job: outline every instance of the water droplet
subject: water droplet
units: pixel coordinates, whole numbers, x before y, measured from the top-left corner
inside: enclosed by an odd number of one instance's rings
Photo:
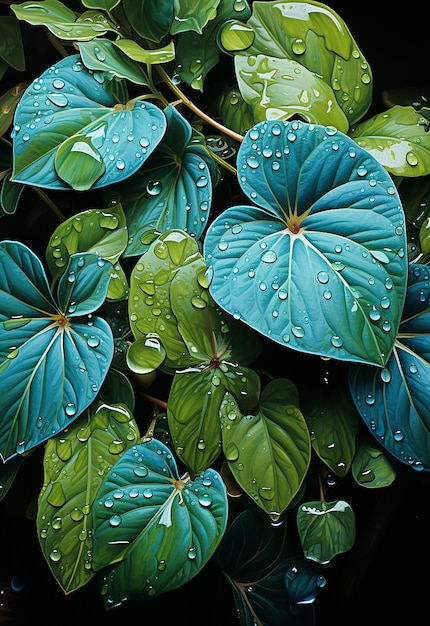
[[[206,508],[210,507],[212,503],[212,499],[210,495],[208,494],[202,494],[198,499],[199,503],[202,507]]]
[[[239,450],[236,444],[232,443],[229,443],[226,448],[225,456],[228,461],[236,461],[239,457]]]
[[[87,345],[92,348],[96,348],[100,344],[100,340],[98,337],[94,336],[90,336],[87,340]]]
[[[51,561],[56,562],[60,561],[62,557],[62,556],[61,552],[57,549],[53,549],[50,553],[49,556]]]
[[[297,338],[303,338],[305,334],[305,333],[304,329],[300,326],[292,326],[291,329],[292,334]]]
[[[342,347],[343,343],[342,339],[339,336],[335,335],[331,337],[331,345],[332,343],[333,347],[338,348]]]
[[[114,527],[118,527],[122,522],[122,519],[120,515],[114,515],[110,517],[109,522],[110,526]]]
[[[151,489],[147,488],[143,490],[143,495],[146,499],[150,499],[153,495],[153,493]]]
[[[393,437],[396,442],[399,442],[403,440],[404,436],[403,432],[399,430],[397,430],[393,432]]]
[[[262,256],[260,260],[266,263],[274,263],[277,259],[277,255],[275,251],[271,250],[267,250]]]
[[[154,196],[158,195],[161,193],[162,189],[162,185],[160,181],[149,181],[146,187],[146,191],[149,195]]]
[[[193,546],[192,546],[188,549],[187,554],[188,559],[193,560],[196,558],[197,554],[196,548]]]
[[[375,397],[371,394],[367,394],[365,398],[365,403],[370,406],[374,405],[376,400],[375,401]]]
[[[69,101],[66,95],[59,93],[53,93],[48,95],[48,100],[54,105],[62,108],[66,107],[69,103]]]
[[[77,408],[75,404],[71,402],[70,402],[68,403],[67,403],[65,408],[65,412],[67,416],[72,417],[76,414],[77,410]]]

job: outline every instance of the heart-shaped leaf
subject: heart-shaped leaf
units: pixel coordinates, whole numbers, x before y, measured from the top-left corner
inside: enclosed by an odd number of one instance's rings
[[[88,253],[71,258],[69,266],[59,284],[57,305],[50,292],[45,272],[40,261],[29,248],[19,242],[3,241],[0,246],[0,377],[4,391],[1,395],[0,452],[5,460],[32,448],[66,428],[94,399],[105,377],[113,355],[113,343],[111,329],[104,320],[91,314],[104,302],[111,273],[111,265]]]
[[[66,432],[51,439],[47,442],[44,453],[44,477],[43,486],[39,496],[36,522],[40,546],[53,575],[65,593],[70,593],[83,586],[93,577],[95,571],[91,568],[92,540],[92,519],[89,513],[97,491],[105,475],[117,461],[119,455],[135,443],[139,436],[138,427],[127,407],[123,405],[108,405],[103,402],[98,402],[70,426]]]
[[[358,446],[351,468],[354,479],[360,486],[367,488],[379,488],[388,486],[393,483],[396,477],[396,472],[386,456],[382,451],[370,445],[365,441],[361,441]]]
[[[430,302],[429,266],[411,263],[409,267],[408,290],[401,323],[392,355],[384,369],[362,366],[351,367],[349,382],[351,393],[360,415],[379,444],[397,459],[419,471],[430,471],[430,411],[428,399],[430,387]]]
[[[126,252],[127,256],[142,254],[147,247],[144,243],[148,234],[154,232],[163,233],[170,229],[181,229],[198,240],[206,227],[212,203],[213,185],[212,181],[216,171],[215,164],[208,152],[199,142],[188,121],[172,106],[168,106],[164,111],[167,122],[167,130],[162,141],[143,170],[131,179],[117,188],[126,212],[130,239]]]
[[[238,484],[271,519],[276,522],[295,496],[304,480],[310,461],[311,448],[310,437],[304,418],[297,407],[298,397],[296,388],[289,380],[277,379],[270,382],[262,392],[258,413],[244,415],[232,395],[226,392],[220,408],[220,413],[222,424],[222,447],[229,466]]]
[[[188,476],[179,479],[176,464],[168,447],[158,440],[152,439],[144,443],[135,445],[124,454],[107,475],[99,490],[93,510],[94,528],[94,548],[93,565],[96,570],[103,570],[102,590],[106,609],[116,606],[127,599],[152,597],[183,585],[197,574],[204,566],[219,544],[226,527],[228,506],[225,487],[218,473],[211,469],[191,481]]]
[[[355,540],[355,516],[351,507],[346,501],[338,500],[330,502],[307,502],[300,505],[297,511],[297,528],[305,557],[323,565],[328,565],[335,556],[348,551],[353,547]]]
[[[374,158],[345,135],[332,128],[298,122],[273,122],[260,123],[248,131],[239,149],[237,161],[239,182],[243,190],[258,206],[240,206],[228,208],[210,224],[205,238],[204,251],[210,277],[210,291],[216,302],[234,316],[274,341],[299,351],[337,359],[384,365],[390,356],[400,321],[407,286],[407,267],[405,217],[397,191],[389,175]]]
[[[166,127],[165,116],[159,108],[148,102],[121,102],[127,95],[124,90],[125,82],[108,81],[85,68],[78,55],[70,55],[49,68],[27,88],[17,107],[15,116],[13,150],[14,161],[12,177],[14,181],[46,188],[84,190],[93,187],[103,187],[132,176],[153,151],[163,135]]]

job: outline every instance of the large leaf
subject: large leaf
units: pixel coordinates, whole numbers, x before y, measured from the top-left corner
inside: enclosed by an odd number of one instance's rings
[[[228,208],[211,223],[205,237],[204,252],[211,280],[210,291],[216,302],[234,316],[279,344],[304,352],[338,359],[384,365],[390,356],[399,324],[406,292],[407,268],[405,217],[397,191],[389,175],[377,161],[348,137],[332,128],[298,122],[273,122],[260,123],[248,131],[239,149],[237,161],[239,182],[246,195],[259,206],[240,206]]]
[[[351,130],[350,135],[357,143],[369,152],[394,176],[419,177],[430,174],[430,153],[429,124],[425,117],[418,112],[411,106],[405,106],[395,105],[385,112],[376,115],[359,124]]]
[[[347,118],[349,125],[362,118],[369,108],[372,95],[372,72],[346,25],[340,16],[324,4],[317,2],[296,2],[258,1],[252,3],[252,15],[246,23],[246,27],[240,22],[231,22],[226,24],[220,36],[221,45],[230,52],[250,57],[249,62],[258,55],[291,60],[302,66],[304,73],[320,77],[326,86],[327,97],[322,98],[328,111],[335,101]],[[294,101],[299,115],[307,110],[309,100],[313,100],[312,87],[317,84],[312,80],[303,84],[303,90],[297,106],[297,97],[293,89]],[[272,82],[270,73],[261,72],[260,76],[261,82],[267,81],[268,86]],[[281,81],[285,95],[285,105],[288,100],[288,82]]]
[[[136,443],[139,436],[139,430],[128,408],[123,405],[109,405],[99,401],[70,426],[65,433],[58,435],[47,442],[44,453],[44,482],[39,496],[36,522],[40,546],[53,575],[65,593],[74,591],[86,584],[95,575],[91,565],[92,555],[92,518],[90,513],[96,493],[104,477],[118,459],[119,455]]]
[[[146,247],[144,243],[149,233],[157,232],[162,233],[174,228],[183,230],[198,240],[206,227],[212,203],[215,165],[208,152],[198,143],[189,123],[173,106],[168,106],[164,111],[167,122],[167,130],[162,142],[158,147],[144,169],[131,179],[119,186],[119,191],[126,213],[130,239],[126,252],[127,256],[142,254]]]
[[[222,447],[229,466],[238,484],[271,519],[276,522],[291,502],[302,484],[309,466],[311,453],[310,436],[304,419],[297,406],[298,398],[296,389],[291,381],[284,379],[277,379],[270,382],[262,392],[259,409],[256,414],[244,414],[231,394],[227,393],[220,408],[220,413],[222,424]]]
[[[133,29],[144,39],[158,43],[169,33],[174,17],[174,0],[142,0],[139,3],[134,0],[123,0],[122,5],[128,20],[133,25]]]
[[[103,187],[127,178],[137,170],[153,151],[164,133],[166,125],[164,114],[159,108],[148,102],[120,102],[126,95],[123,82],[105,81],[103,74],[97,75],[87,70],[81,62],[79,55],[70,55],[49,68],[27,88],[16,110],[13,142],[14,162],[12,177],[14,181],[54,189],[71,189],[83,190],[93,187]]]
[[[158,440],[152,439],[129,449],[109,472],[98,492],[93,512],[94,526],[94,547],[93,566],[97,571],[109,567],[108,571],[104,570],[102,588],[106,609],[116,606],[126,599],[145,598],[160,594],[183,585],[202,569],[219,544],[226,527],[228,506],[225,487],[218,473],[210,468],[191,482],[188,476],[179,477],[176,464],[168,447]]]
[[[428,400],[430,389],[430,305],[429,266],[411,263],[409,267],[409,276],[408,289],[403,315],[393,353],[385,368],[381,370],[365,366],[351,367],[349,384],[352,396],[363,420],[380,445],[398,460],[419,471],[430,471],[430,409]]]
[[[0,243],[0,374],[2,381],[0,433],[0,452],[5,460],[32,448],[66,428],[94,399],[106,374],[113,355],[113,343],[111,329],[104,320],[91,314],[104,302],[111,273],[111,265],[88,253],[71,258],[69,266],[59,285],[57,305],[51,294],[42,264],[30,249],[17,242],[5,241]]]

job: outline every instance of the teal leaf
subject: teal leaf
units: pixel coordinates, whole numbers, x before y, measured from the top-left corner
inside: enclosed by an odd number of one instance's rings
[[[198,240],[206,227],[209,217],[213,195],[213,173],[215,165],[207,150],[198,143],[189,122],[170,104],[164,111],[167,122],[167,129],[162,141],[143,169],[136,174],[132,179],[117,187],[126,213],[130,239],[125,256],[141,255],[147,247],[144,243],[148,234],[154,232],[163,233],[170,229],[181,229]]]
[[[300,505],[296,516],[298,532],[304,555],[308,559],[325,566],[329,565],[334,557],[348,551],[353,547],[355,540],[355,517],[351,506],[343,500],[328,502],[307,502]]]
[[[197,574],[204,566],[217,547],[225,531],[228,510],[226,489],[218,473],[210,468],[191,482],[189,475],[179,478],[176,464],[168,447],[158,440],[152,439],[127,450],[107,475],[98,492],[93,510],[94,530],[93,540],[94,544],[93,566],[96,571],[103,570],[102,588],[105,605],[108,609],[121,604],[126,599],[141,599],[152,597],[183,585]]]
[[[350,366],[349,384],[352,396],[362,419],[378,443],[396,459],[418,471],[430,471],[430,411],[428,399],[430,387],[430,307],[429,266],[411,262],[409,269],[408,290],[401,322],[393,352],[384,369],[362,366]]]
[[[210,291],[215,301],[232,315],[279,344],[300,351],[340,360],[364,362],[382,366],[389,360],[399,324],[406,292],[407,268],[405,217],[398,193],[389,175],[377,161],[345,135],[332,128],[298,122],[273,122],[260,123],[248,131],[239,149],[237,163],[239,182],[245,194],[259,206],[239,206],[228,208],[210,224],[205,238],[204,250],[210,281]]]
[[[81,190],[106,186],[129,177],[140,167],[152,152],[164,134],[166,123],[163,111],[149,102],[120,102],[126,95],[123,82],[106,81],[103,74],[96,74],[86,69],[80,60],[79,55],[70,55],[49,68],[26,89],[17,107],[14,120],[13,163],[12,179],[17,182],[54,189],[74,189]]]
[[[104,320],[91,314],[100,304],[106,292],[110,273],[85,257],[84,265],[80,268],[80,259],[73,258],[60,289],[60,299],[68,308],[69,318],[52,297],[42,264],[30,249],[17,242],[5,241],[0,244],[0,373],[5,391],[1,397],[0,452],[5,460],[29,450],[66,428],[94,399],[105,377],[113,355],[113,343],[111,329]]]
[[[88,513],[93,504],[95,496],[104,476],[112,467],[122,453],[136,442],[139,436],[138,427],[126,406],[119,404],[111,406],[99,400],[65,431],[46,442],[44,453],[44,474],[43,485],[39,495],[36,522],[40,546],[46,561],[55,579],[66,595],[84,586],[95,575],[91,566],[92,542],[91,517]]]

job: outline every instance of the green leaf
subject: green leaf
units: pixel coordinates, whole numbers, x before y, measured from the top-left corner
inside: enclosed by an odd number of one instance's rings
[[[174,35],[184,32],[190,31],[194,31],[201,34],[208,22],[216,17],[217,13],[217,8],[221,0],[199,0],[198,7],[196,7],[195,0],[176,0],[174,3],[174,18],[170,28],[170,33]]]
[[[113,203],[104,209],[91,209],[75,214],[60,224],[53,232],[49,240],[46,250],[46,260],[52,276],[55,282],[64,272],[71,255],[80,252],[89,252],[96,255],[112,264],[116,264],[125,248],[128,240],[125,214],[120,204]]]
[[[205,79],[209,72],[219,62],[219,48],[216,42],[219,28],[225,21],[238,16],[243,20],[250,16],[250,9],[246,0],[224,0],[217,6],[216,16],[208,22],[202,33],[189,30],[182,32],[177,36],[176,51],[176,68],[181,79],[187,84],[202,92]]]
[[[218,104],[220,114],[226,126],[240,134],[244,134],[253,126],[255,122],[251,107],[244,100],[237,86],[233,86],[223,91]]]
[[[240,92],[244,100],[251,109],[255,123],[266,120],[287,119],[298,115],[307,122],[331,125],[346,133],[349,127],[348,121],[341,107],[337,104],[331,87],[322,79],[296,61],[288,59],[279,59],[265,55],[249,56],[243,56],[237,55],[235,59],[235,70]],[[331,102],[331,106],[327,106],[327,102]]]
[[[346,116],[350,125],[361,119],[369,109],[372,96],[372,71],[341,17],[330,8],[319,2],[297,2],[289,3],[270,1],[268,2],[254,2],[252,6],[252,16],[245,24],[233,21],[227,22],[219,37],[220,45],[229,52],[247,55],[249,63],[253,57],[260,55],[292,60],[304,68],[298,68],[310,78],[306,70],[326,83],[331,96],[324,104],[330,109],[335,100]],[[306,98],[312,97],[310,90],[312,84],[317,85],[312,79],[303,93],[302,104],[306,104]],[[288,90],[285,94],[285,100],[288,101]],[[269,78],[262,75],[263,80]]]
[[[220,410],[222,426],[222,447],[228,464],[237,482],[256,504],[276,522],[291,502],[302,484],[309,466],[311,451],[310,438],[306,423],[297,405],[297,388],[287,379],[277,379],[270,382],[262,392],[259,409],[256,414],[243,414],[234,398],[228,392],[224,397]]]
[[[42,264],[30,249],[18,242],[2,241],[0,247],[0,378],[5,391],[1,394],[0,451],[5,460],[29,450],[63,430],[86,409],[93,400],[105,377],[113,355],[113,340],[109,326],[103,319],[91,315],[104,299],[110,275],[110,264],[98,265],[95,255],[86,255],[81,259],[72,256],[69,267],[59,285],[59,305],[53,300]]]
[[[170,42],[160,48],[154,49],[146,49],[142,47],[136,42],[130,39],[119,39],[111,43],[132,60],[148,65],[164,63],[172,61],[175,59],[175,47],[173,41]]]
[[[11,125],[16,108],[24,92],[24,89],[28,86],[24,83],[19,83],[0,97],[0,137],[4,135]]]
[[[307,502],[300,505],[297,511],[297,528],[305,557],[323,565],[328,565],[336,555],[347,552],[353,547],[355,540],[355,517],[351,506],[343,500],[328,502]]]
[[[0,202],[1,207],[6,214],[13,214],[16,212],[22,193],[24,190],[24,186],[17,183],[13,183],[10,179],[11,167],[1,181]]]
[[[124,78],[140,85],[149,86],[148,77],[139,64],[121,52],[120,48],[108,39],[98,38],[96,40],[85,42],[81,42],[77,44],[83,64],[89,70],[95,71],[108,72],[111,77]]]
[[[206,227],[209,218],[213,195],[213,181],[214,161],[200,144],[195,142],[195,136],[189,123],[173,106],[168,106],[164,111],[167,122],[167,130],[162,141],[144,168],[124,184],[117,187],[126,213],[130,239],[126,252],[127,256],[142,254],[146,247],[143,242],[149,233],[156,231],[162,233],[172,229],[178,229],[186,231],[188,235],[198,240]]]
[[[349,470],[355,453],[355,445],[360,423],[360,417],[348,390],[341,386],[331,387],[326,385],[319,387],[313,385],[311,395],[304,389],[301,395],[302,399],[300,405],[301,410],[305,418],[309,430],[312,434],[311,439],[313,449],[320,459],[327,465],[330,470],[340,477],[345,477]]]
[[[120,4],[121,0],[81,0],[83,6],[89,9],[100,9],[105,10],[110,12],[113,9]]]
[[[396,477],[396,473],[392,465],[386,456],[381,450],[370,445],[366,441],[361,441],[358,446],[351,468],[354,479],[360,486],[367,488],[380,488],[388,486],[392,484]]]
[[[47,442],[44,453],[44,478],[42,490],[39,495],[36,523],[40,546],[46,561],[55,579],[66,594],[73,592],[86,584],[95,575],[91,566],[92,542],[92,520],[90,512],[97,491],[105,475],[116,462],[120,454],[137,442],[139,435],[138,427],[126,405],[108,405],[103,402],[97,402],[65,431]]]
[[[147,374],[152,372],[160,366],[166,357],[165,351],[156,334],[148,334],[146,337],[138,339],[131,344],[127,350],[126,359],[127,364],[131,371],[138,374]]]
[[[61,60],[47,70],[27,88],[16,110],[13,143],[14,164],[12,177],[14,181],[53,189],[68,189],[72,187],[79,190],[106,186],[129,177],[145,162],[163,136],[166,125],[165,116],[159,108],[148,102],[131,102],[122,105],[117,101],[124,96],[124,82],[105,81],[103,73],[99,76],[85,69],[78,55],[72,55]],[[90,166],[89,174],[80,168]]]
[[[379,113],[359,124],[351,130],[350,135],[357,143],[371,154],[394,176],[417,177],[430,175],[430,140],[428,135],[429,123],[423,115],[418,112],[411,106],[405,106],[395,105],[383,113]]]
[[[144,39],[158,43],[168,35],[170,30],[174,15],[174,0],[141,0],[139,3],[134,0],[123,0],[122,5],[129,23],[133,25],[133,29]]]
[[[348,137],[332,128],[298,122],[273,122],[260,123],[248,131],[239,149],[237,163],[239,183],[243,191],[257,206],[237,206],[226,209],[212,221],[205,235],[204,254],[208,267],[211,295],[218,304],[232,315],[279,344],[303,352],[341,360],[366,362],[382,366],[389,359],[399,325],[406,292],[407,268],[405,217],[397,191],[389,175],[377,161]]]
[[[46,26],[54,35],[60,39],[81,41],[89,40],[109,32],[118,33],[117,29],[107,18],[103,12],[90,10],[84,12],[77,17],[75,13],[57,0],[43,0],[39,2],[32,2],[32,1],[11,5],[12,9],[19,20],[24,20],[33,25],[38,26]]]
[[[412,263],[409,266],[408,290],[401,322],[393,352],[384,369],[377,369],[367,366],[351,366],[349,373],[349,385],[352,396],[363,421],[380,445],[398,460],[419,472],[430,470],[430,409],[428,401],[430,386],[430,300],[429,269],[427,265]]]
[[[18,20],[13,16],[0,16],[0,58],[4,60],[8,65],[19,71],[24,71],[26,66],[24,48],[21,34],[21,30]],[[12,4],[11,8],[14,8]]]
[[[226,528],[228,505],[225,487],[218,473],[211,469],[191,481],[187,475],[179,479],[176,464],[168,447],[159,441],[153,439],[134,446],[123,455],[107,475],[97,495],[93,511],[94,529],[94,544],[93,567],[97,570],[103,570],[103,599],[108,609],[128,600],[152,597],[181,586],[191,579],[202,569],[217,547]]]

